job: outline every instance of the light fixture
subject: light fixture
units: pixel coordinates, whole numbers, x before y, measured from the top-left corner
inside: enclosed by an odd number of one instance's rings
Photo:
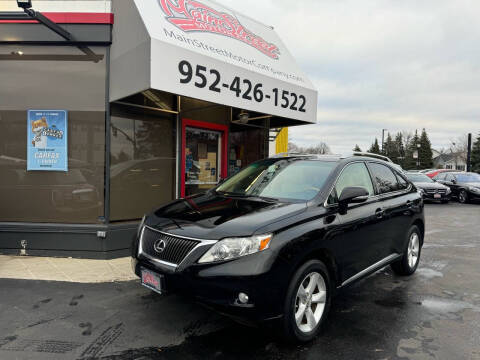
[[[31,0],[17,0],[17,3],[18,7],[25,9],[28,9],[32,7],[32,5]]]
[[[23,51],[14,51],[10,53],[12,54],[10,55],[14,55],[21,56],[24,54]]]
[[[241,110],[239,114],[237,119],[232,119],[232,122],[240,124],[244,124],[248,123],[250,116],[251,115],[247,112],[243,110]]]

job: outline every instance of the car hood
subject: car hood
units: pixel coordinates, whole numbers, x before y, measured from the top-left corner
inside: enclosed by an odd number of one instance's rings
[[[167,232],[174,235],[204,239],[217,240],[227,237],[246,236],[254,234],[256,230],[276,222],[298,214],[306,210],[306,203],[267,202],[255,199],[221,196],[213,194],[202,194],[177,200],[162,207],[147,216],[145,224],[155,229]]]
[[[414,184],[417,188],[424,189],[444,189],[447,187],[444,185],[439,183],[433,182],[435,183],[423,182],[415,182]]]
[[[480,188],[480,182],[469,182],[467,183],[461,183],[464,185],[470,186],[478,188]]]

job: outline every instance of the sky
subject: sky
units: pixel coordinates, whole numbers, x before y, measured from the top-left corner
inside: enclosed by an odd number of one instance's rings
[[[365,151],[369,148],[375,137],[381,140],[383,128],[392,133],[426,128],[434,149],[449,149],[451,142],[469,132],[480,133],[480,20],[480,1],[476,0],[237,0],[220,0],[223,4],[275,28],[287,47],[318,90],[318,105],[317,124],[289,128],[289,140],[301,146],[310,146],[322,141],[328,144],[333,153],[347,153],[357,144]]]

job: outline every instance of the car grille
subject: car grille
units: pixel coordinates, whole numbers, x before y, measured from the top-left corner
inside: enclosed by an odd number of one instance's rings
[[[433,194],[437,193],[440,194],[444,194],[446,193],[446,189],[425,189],[425,192],[429,194]]]
[[[155,259],[163,261],[177,265],[183,261],[183,260],[188,254],[200,241],[192,240],[168,235],[151,229],[147,227],[144,227],[142,238],[141,237],[142,250],[144,254]],[[155,242],[163,240],[165,244],[164,250],[160,252],[154,249]]]

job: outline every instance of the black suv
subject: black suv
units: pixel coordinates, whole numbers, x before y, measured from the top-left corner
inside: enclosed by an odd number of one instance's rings
[[[132,266],[144,285],[158,292],[176,292],[186,294],[237,319],[257,322],[278,321],[285,337],[298,341],[308,341],[316,335],[325,319],[335,291],[390,264],[397,275],[411,275],[417,269],[424,236],[423,198],[411,183],[391,163],[365,156],[340,157],[330,156],[287,156],[262,160],[250,165],[208,192],[173,201],[144,217],[132,249]]]

